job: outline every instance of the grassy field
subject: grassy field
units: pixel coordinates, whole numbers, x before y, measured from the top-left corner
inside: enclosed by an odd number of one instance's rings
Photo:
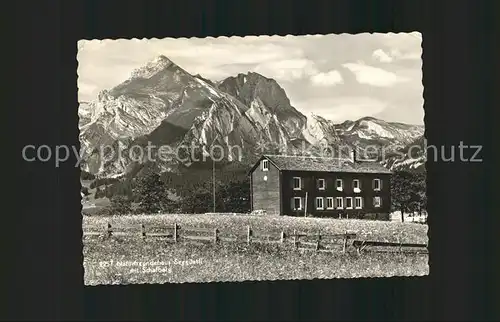
[[[297,251],[292,248],[275,245],[241,244],[224,243],[220,245],[197,243],[184,243],[172,244],[160,239],[143,239],[134,237],[114,237],[109,240],[98,237],[84,237],[84,248],[85,284],[90,285],[105,284],[150,283],[166,283],[259,280],[331,278],[397,276],[424,275],[428,274],[428,256],[424,254],[374,253],[367,253],[360,256],[354,253],[327,253],[308,251]],[[244,235],[248,224],[257,233],[278,235],[281,231],[290,232],[294,230],[304,233],[342,233],[346,231],[358,234],[358,238],[372,240],[418,243],[427,243],[427,226],[419,224],[375,221],[280,217],[264,217],[220,215],[173,215],[164,215],[107,217],[83,217],[83,230],[102,230],[106,223],[110,222],[113,226],[137,226],[141,224],[156,227],[158,231],[163,226],[177,223],[182,226],[205,228],[219,228],[222,236]]]

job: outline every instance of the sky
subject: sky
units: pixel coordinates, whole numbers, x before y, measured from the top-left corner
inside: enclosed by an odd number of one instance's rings
[[[198,74],[215,82],[239,73],[256,72],[266,77],[275,79],[285,90],[293,106],[307,116],[312,113],[337,122],[371,116],[389,121],[424,125],[421,47],[422,37],[419,32],[410,33],[340,34],[297,36],[268,36],[147,39],[89,40],[78,41],[78,84],[80,101],[95,100],[99,91],[112,88],[129,78],[132,71],[162,54],[193,75]]]

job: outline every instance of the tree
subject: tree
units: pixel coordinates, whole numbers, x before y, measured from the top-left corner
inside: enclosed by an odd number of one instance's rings
[[[116,195],[111,198],[111,211],[113,214],[120,215],[130,214],[132,212],[131,201],[130,199],[125,196],[121,195]]]
[[[217,181],[216,183],[215,202],[216,202],[215,209],[216,212],[250,212],[250,189],[248,180],[234,180],[229,182]],[[181,201],[181,211],[187,213],[201,213],[214,211],[213,208],[214,197],[213,192],[213,188],[211,180],[208,180],[204,182],[198,182],[193,185],[193,189],[189,192],[183,195]]]
[[[392,205],[393,209],[401,212],[402,221],[404,221],[404,213],[414,212],[418,211],[420,215],[427,207],[426,184],[426,173],[418,173],[403,171],[395,171],[391,179],[391,191]]]
[[[110,185],[119,181],[119,179],[115,178],[98,178],[94,180],[89,184],[89,188],[91,189],[104,185]]]
[[[84,170],[81,170],[81,173],[80,178],[83,180],[91,180],[95,179],[95,175]]]
[[[392,174],[391,180],[391,193],[392,205],[393,209],[401,212],[401,219],[404,223],[404,213],[410,211],[412,204],[412,198],[411,191],[413,187],[412,184],[412,179],[413,177],[411,173],[404,171],[397,171]]]
[[[200,186],[198,189],[194,190],[190,194],[186,194],[182,199],[181,204],[181,211],[185,213],[202,213],[210,211],[210,210],[213,205],[213,199],[212,192],[205,186]]]
[[[113,197],[112,196],[112,191],[110,187],[111,186],[105,185],[104,188],[104,197],[109,198]]]
[[[99,187],[97,187],[94,195],[95,199],[103,198],[104,196],[104,191]]]
[[[170,209],[172,207],[173,201],[169,199],[167,193],[165,185],[160,179],[160,175],[151,172],[147,174],[143,177],[139,179],[133,192],[137,195],[137,200],[139,203],[139,210],[145,213],[156,213]]]
[[[243,181],[232,181],[226,184],[221,187],[219,195],[221,199],[224,212],[236,212],[240,213],[249,212],[251,207],[250,204],[250,186],[248,180]]]
[[[426,183],[426,176],[425,172],[423,173],[415,173],[414,176],[412,194],[412,199],[414,203],[413,206],[413,210],[418,212],[420,217],[424,211],[425,213],[427,206]]]

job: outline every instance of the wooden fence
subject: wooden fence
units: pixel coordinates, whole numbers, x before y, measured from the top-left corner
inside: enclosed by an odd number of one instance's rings
[[[283,231],[278,235],[257,233],[249,226],[247,226],[245,235],[222,236],[218,228],[201,228],[181,226],[175,223],[170,226],[161,227],[162,232],[157,232],[161,228],[157,226],[151,226],[156,231],[147,231],[144,224],[140,224],[135,226],[122,227],[114,227],[108,222],[102,231],[84,231],[83,236],[103,236],[109,238],[116,236],[136,236],[144,239],[152,237],[161,237],[170,242],[176,243],[182,241],[194,241],[211,242],[216,244],[222,242],[240,242],[249,244],[253,243],[276,244],[286,244],[293,245],[294,249],[324,251],[333,251],[336,245],[340,245],[342,252],[346,252],[347,248],[350,246],[354,247],[358,253],[366,251],[368,247],[396,248],[401,252],[405,249],[411,251],[417,250],[419,252],[425,253],[426,244],[408,243],[400,243],[380,241],[357,240],[357,234],[348,232],[333,234],[318,233],[314,234],[298,232],[295,230],[291,233],[287,233]]]

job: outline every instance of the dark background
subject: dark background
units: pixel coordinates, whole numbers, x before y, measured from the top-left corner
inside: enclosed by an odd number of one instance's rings
[[[11,318],[32,319],[101,319],[226,320],[292,320],[381,319],[386,320],[469,319],[476,320],[498,318],[497,303],[498,244],[497,209],[493,209],[493,168],[490,126],[494,89],[498,87],[493,76],[499,55],[492,51],[499,38],[494,25],[495,2],[465,1],[320,1],[131,1],[14,1],[15,11],[2,10],[15,21],[9,30],[14,39],[2,51],[14,54],[13,58],[2,62],[6,71],[15,61],[17,67],[4,90],[14,97],[14,102],[4,107],[17,113],[15,139],[17,144],[15,164],[20,170],[8,191],[16,191],[16,197],[6,201],[16,212],[2,211],[2,215],[13,223],[4,223],[3,232],[15,234],[2,242],[2,246],[16,246],[12,253],[2,256],[2,267],[14,264],[13,271],[2,274],[12,288],[6,295],[1,312]],[[423,35],[423,72],[426,136],[429,144],[450,146],[460,144],[485,145],[481,151],[482,163],[427,163],[428,182],[430,275],[426,277],[342,280],[278,281],[236,283],[83,287],[79,169],[74,167],[74,156],[58,169],[51,163],[28,163],[21,159],[21,148],[27,144],[56,146],[62,144],[78,146],[77,85],[77,43],[79,39],[225,36],[379,32],[405,32],[420,31]]]

